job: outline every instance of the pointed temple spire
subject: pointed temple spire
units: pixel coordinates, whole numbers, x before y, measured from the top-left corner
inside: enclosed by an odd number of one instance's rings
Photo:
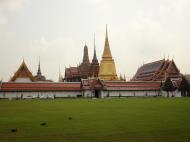
[[[83,60],[79,67],[80,72],[80,76],[82,76],[82,78],[86,78],[84,79],[88,78],[89,74],[90,63],[88,53],[88,48],[86,44],[85,43],[84,49]],[[77,70],[76,72],[78,72]]]
[[[115,63],[113,59],[112,58],[111,52],[109,44],[108,35],[107,28],[107,24],[106,27],[106,34],[105,41],[104,50],[100,66],[99,73],[99,79],[104,80],[118,80],[118,78],[116,72]]]
[[[83,59],[83,63],[85,63],[89,64],[89,59],[88,52],[88,48],[86,44],[85,43],[84,50]]]
[[[95,33],[94,36],[94,53],[93,57],[92,62],[98,62],[96,54],[96,50],[95,39]]]
[[[40,60],[40,56],[39,58],[39,62],[38,67],[37,75],[42,75],[41,72]]]
[[[106,27],[106,32],[105,43],[103,55],[102,57],[105,58],[112,58],[112,56],[109,44],[108,35],[107,24]]]
[[[40,58],[39,56],[39,61],[37,73],[35,77],[35,81],[45,81],[46,80],[45,76],[42,75],[41,68]]]
[[[59,75],[58,82],[63,82],[63,78],[61,74],[60,67],[59,65]]]
[[[94,36],[94,53],[90,68],[90,72],[89,70],[90,77],[94,78],[97,77],[98,77],[99,67],[99,63],[96,55],[96,51],[95,38],[95,33]]]

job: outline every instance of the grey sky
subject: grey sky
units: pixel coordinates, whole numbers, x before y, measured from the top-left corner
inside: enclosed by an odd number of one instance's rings
[[[36,74],[39,55],[41,59],[42,72],[46,77],[58,81],[59,65],[64,76],[64,67],[75,66],[81,62],[83,53],[83,48],[85,41],[89,49],[90,60],[92,59],[93,51],[93,37],[95,31],[96,39],[97,55],[100,62],[104,46],[105,30],[105,25],[108,24],[109,39],[113,57],[114,57],[118,74],[125,73],[128,79],[134,75],[138,67],[144,63],[159,60],[165,57],[173,57],[177,65],[182,73],[190,73],[190,63],[189,59],[190,51],[190,0],[0,0],[0,77],[6,82],[18,68],[24,58],[28,66],[31,70],[33,74]]]

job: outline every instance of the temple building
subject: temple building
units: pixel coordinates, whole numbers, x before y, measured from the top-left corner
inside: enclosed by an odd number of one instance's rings
[[[85,79],[89,77],[90,75],[90,63],[88,53],[88,48],[86,44],[84,47],[84,49],[83,60],[81,64],[79,65],[79,69],[81,78],[84,78]]]
[[[91,64],[90,62],[88,54],[88,48],[86,44],[84,47],[84,51],[82,63],[77,67],[73,67],[67,68],[65,70],[65,79],[64,77],[63,81],[68,82],[80,82],[82,78],[83,79],[86,79],[90,77],[91,78],[95,77],[96,78],[98,77],[99,67],[99,63],[96,55],[96,51],[95,42],[94,43],[94,53],[93,58]]]
[[[173,59],[172,60],[166,59],[168,60],[165,59],[161,60],[145,64],[140,67],[137,71],[135,75],[132,80],[133,81],[165,81],[167,77],[169,77],[173,80],[178,80],[182,78],[182,76],[179,69],[177,67]]]
[[[19,68],[15,73],[11,79],[10,78],[10,82],[34,82],[35,80],[34,76],[32,74],[28,68],[24,60],[23,61]]]
[[[77,67],[73,67],[67,68],[65,70],[65,76],[64,81],[67,82],[78,82],[82,80],[80,79],[86,79],[96,77],[94,78],[98,78],[101,80],[119,80],[116,73],[116,69],[114,60],[112,57],[111,51],[110,49],[108,37],[107,26],[106,27],[106,32],[104,49],[101,62],[99,67],[99,63],[96,54],[95,39],[94,42],[94,53],[93,58],[91,63],[90,64],[88,53],[88,48],[85,44],[84,49],[83,60],[81,64]]]
[[[33,75],[29,69],[28,68],[24,60],[23,61],[19,68],[11,78],[9,82],[19,82],[17,83],[22,82],[28,83],[31,82],[53,82],[50,80],[46,80],[45,76],[42,75],[41,70],[40,63],[39,61],[38,70],[36,76],[33,76]]]
[[[65,81],[63,82],[80,82],[81,79],[79,67],[71,67],[69,68],[65,68],[65,76],[62,80],[62,81],[61,80],[60,78],[60,82],[61,82]]]
[[[99,79],[104,80],[118,80],[118,78],[116,72],[115,63],[113,58],[112,57],[111,51],[110,49],[108,37],[107,26],[106,27],[106,33],[105,42],[103,54],[102,59],[100,64],[99,75],[98,74]]]

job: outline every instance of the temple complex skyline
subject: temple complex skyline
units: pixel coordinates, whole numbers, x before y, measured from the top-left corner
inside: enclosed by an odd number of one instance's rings
[[[164,81],[168,78],[169,78],[176,82],[181,81],[182,77],[184,74],[180,72],[180,70],[177,66],[173,58],[172,60],[171,60],[163,58],[164,59],[154,61],[147,63],[143,64],[142,66],[138,68],[135,74],[131,79],[127,80],[125,74],[121,74],[118,76],[116,67],[114,59],[112,56],[111,49],[109,43],[107,24],[106,26],[105,41],[104,48],[101,61],[99,64],[99,62],[96,55],[96,51],[95,36],[94,37],[94,54],[91,62],[89,59],[89,56],[88,49],[87,45],[84,46],[82,62],[76,66],[68,67],[67,69],[65,66],[65,72],[63,77],[62,73],[63,74],[60,70],[59,73],[58,80],[54,81],[50,79],[46,79],[41,70],[40,57],[36,75],[33,74],[28,67],[24,60],[24,58],[20,66],[14,74],[9,80],[8,82],[38,82],[42,83],[59,82],[59,83],[64,82],[82,82],[85,80],[91,80],[90,83],[93,79],[99,82],[98,80],[102,81],[127,82],[151,81],[155,82],[159,81],[160,82]]]

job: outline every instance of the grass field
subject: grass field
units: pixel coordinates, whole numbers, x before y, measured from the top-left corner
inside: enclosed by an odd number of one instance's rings
[[[0,101],[0,141],[3,142],[38,142],[36,141],[45,142],[84,142],[190,142],[190,98],[127,98],[125,99],[68,99],[46,100],[11,100],[13,101],[4,100]],[[11,132],[12,128],[17,128],[17,132]],[[45,126],[39,125],[46,122]]]

